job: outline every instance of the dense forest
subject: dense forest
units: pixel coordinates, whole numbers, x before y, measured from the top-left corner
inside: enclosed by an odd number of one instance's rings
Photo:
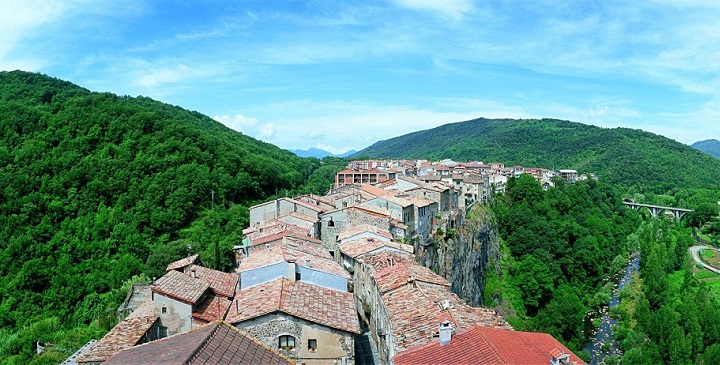
[[[502,260],[502,275],[488,278],[484,294],[486,304],[493,305],[504,312],[516,329],[550,333],[582,357],[587,358],[588,354],[581,351],[587,340],[585,334],[590,332],[584,321],[586,313],[605,305],[610,298],[611,284],[606,279],[624,268],[629,255],[627,237],[635,231],[642,221],[638,212],[625,207],[617,190],[608,185],[591,180],[568,184],[556,179],[557,187],[544,191],[531,175],[525,174],[510,180],[505,194],[496,196],[490,205],[496,216],[501,242],[504,249]]]
[[[691,231],[671,220],[655,219],[645,223],[631,238],[633,248],[639,251],[641,257],[639,274],[633,278],[632,284],[622,289],[620,306],[613,313],[620,321],[614,332],[624,351],[622,358],[614,359],[613,363],[644,364],[670,363],[675,364],[720,364],[720,301],[717,292],[700,279],[712,277],[715,282],[717,275],[708,272],[696,271],[687,249],[692,244]]]
[[[608,129],[566,121],[549,119],[535,120],[481,119],[449,124],[379,142],[359,152],[360,156],[398,158],[453,159],[457,161],[480,160],[487,162],[500,161],[508,166],[517,165],[555,169],[575,169],[581,172],[596,173],[603,181],[624,189],[631,193],[668,193],[679,189],[720,188],[720,160],[678,142],[645,131],[622,128]]]
[[[327,191],[329,176],[345,163],[339,159],[306,159],[231,130],[201,114],[145,98],[91,92],[73,84],[42,75],[17,71],[0,73],[0,267],[0,358],[11,363],[30,363],[36,341],[56,343],[57,355],[35,358],[36,363],[58,363],[91,337],[98,337],[117,320],[114,312],[132,280],[141,280],[161,275],[167,263],[195,251],[207,265],[225,270],[233,263],[232,246],[240,241],[241,230],[247,226],[247,207],[276,195]]]

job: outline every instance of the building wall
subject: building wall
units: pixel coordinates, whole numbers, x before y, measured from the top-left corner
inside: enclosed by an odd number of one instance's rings
[[[340,231],[348,225],[349,219],[347,209],[342,209],[340,210],[326,213],[321,215],[320,228],[320,234],[323,245],[326,249],[334,253],[337,251],[337,237]],[[329,222],[332,218],[333,226],[329,226]]]
[[[288,263],[283,261],[279,263],[241,272],[240,275],[240,288],[243,289],[269,281],[281,277],[287,276],[288,270]],[[263,254],[259,251],[251,254]]]
[[[154,312],[155,315],[160,318],[161,325],[167,328],[167,334],[168,336],[189,331],[192,327],[192,306],[161,294],[154,292],[153,294]],[[161,312],[163,307],[166,308],[165,313]]]
[[[348,290],[348,280],[346,278],[299,265],[298,264],[296,267],[301,276],[300,281],[306,282],[320,286],[340,291],[347,292]],[[335,254],[339,256],[339,252]]]
[[[282,313],[277,312],[233,325],[253,336],[266,345],[295,360],[304,364],[327,364],[342,363],[342,358],[345,358],[348,365],[354,365],[354,338],[353,334],[331,328]],[[296,346],[294,349],[286,350],[279,348],[279,339],[280,335],[290,335],[294,337]],[[311,352],[308,348],[308,339],[316,339],[318,346],[316,352]]]

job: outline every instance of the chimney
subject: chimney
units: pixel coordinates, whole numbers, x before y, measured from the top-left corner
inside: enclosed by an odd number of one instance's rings
[[[452,329],[451,322],[446,320],[442,322],[441,322],[439,326],[439,341],[441,345],[445,345],[450,343],[452,338]]]
[[[196,269],[194,268],[192,269],[191,270],[191,277],[193,278],[197,278],[196,273]]]
[[[296,281],[296,258],[292,258],[287,260],[288,261],[288,265],[287,278],[292,281]]]
[[[311,267],[311,260],[309,259],[305,259],[305,266],[307,267]]]

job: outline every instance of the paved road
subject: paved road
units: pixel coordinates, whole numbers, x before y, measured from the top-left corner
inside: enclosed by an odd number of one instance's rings
[[[716,273],[720,275],[720,270],[714,267],[707,264],[700,259],[699,255],[699,251],[703,249],[710,249],[720,254],[720,250],[709,246],[701,245],[696,245],[698,246],[693,246],[689,248],[689,252],[690,251],[695,262],[699,263],[708,270]]]

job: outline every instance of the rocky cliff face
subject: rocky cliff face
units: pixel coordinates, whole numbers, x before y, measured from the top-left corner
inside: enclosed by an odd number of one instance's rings
[[[435,244],[425,247],[420,247],[416,255],[419,262],[447,279],[452,285],[451,290],[473,306],[483,306],[483,291],[485,284],[486,271],[493,270],[499,271],[500,251],[496,225],[491,212],[480,205],[474,205],[463,224],[459,226],[454,233],[452,231],[444,237],[437,237]]]

